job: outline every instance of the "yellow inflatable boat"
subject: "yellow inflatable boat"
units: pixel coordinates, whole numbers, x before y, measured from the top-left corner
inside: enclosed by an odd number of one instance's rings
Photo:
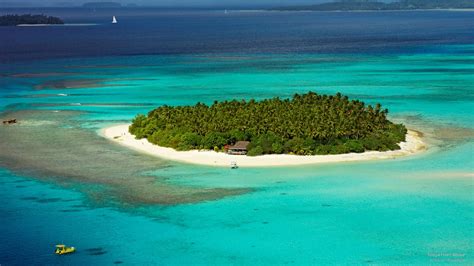
[[[67,246],[63,244],[59,244],[55,246],[57,247],[56,248],[55,253],[59,255],[62,255],[71,253],[75,252],[75,248],[73,247],[67,247]]]

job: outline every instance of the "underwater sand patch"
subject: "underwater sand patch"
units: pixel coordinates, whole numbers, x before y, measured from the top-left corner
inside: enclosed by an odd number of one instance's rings
[[[443,147],[453,147],[462,143],[474,140],[474,128],[461,127],[454,125],[438,124],[434,121],[428,120],[420,114],[409,114],[407,115],[401,115],[394,117],[393,121],[402,123],[410,127],[414,127],[419,128],[423,130],[423,134],[428,143],[432,146]]]
[[[470,128],[451,127],[449,128],[438,128],[434,129],[434,132],[433,132],[436,137],[444,140],[459,141],[470,139],[474,139],[474,129]]]
[[[411,176],[417,178],[430,178],[428,179],[436,178],[443,179],[456,178],[467,178],[474,179],[474,172],[462,171],[446,171],[442,172],[428,172],[412,173]]]

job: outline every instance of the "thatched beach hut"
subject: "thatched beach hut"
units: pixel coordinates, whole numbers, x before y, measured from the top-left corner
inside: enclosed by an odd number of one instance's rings
[[[232,146],[228,148],[228,154],[237,155],[246,155],[248,150],[247,149],[247,148],[250,143],[249,141],[238,141]]]

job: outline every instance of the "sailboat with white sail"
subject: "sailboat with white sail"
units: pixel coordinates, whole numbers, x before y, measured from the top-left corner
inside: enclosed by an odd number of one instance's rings
[[[112,20],[112,24],[117,24],[118,22],[115,16],[113,16]]]

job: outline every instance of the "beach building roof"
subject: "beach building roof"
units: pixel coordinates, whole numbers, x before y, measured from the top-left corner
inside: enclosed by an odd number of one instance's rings
[[[248,141],[238,141],[237,143],[229,148],[231,150],[246,150],[248,145],[251,143]]]

